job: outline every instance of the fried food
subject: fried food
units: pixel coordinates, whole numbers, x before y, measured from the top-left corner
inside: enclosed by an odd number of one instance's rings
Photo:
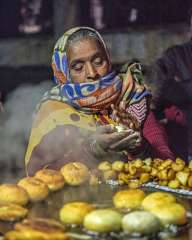
[[[175,203],[171,203],[163,204],[163,203],[161,204],[156,206],[150,209],[150,212],[157,216],[163,225],[172,224],[178,225],[182,225],[187,223],[187,213],[185,209],[181,204]]]
[[[0,186],[0,204],[4,204],[11,203],[21,205],[26,205],[28,203],[29,199],[29,197],[27,191],[23,188],[15,184],[3,184],[1,185]]]
[[[64,205],[61,209],[59,215],[60,213],[60,219],[62,223],[67,224],[74,224],[79,225],[83,224],[83,221],[86,215],[94,209],[93,205],[90,204],[85,202],[71,202],[73,203],[68,203]]]
[[[108,171],[103,171],[102,175],[104,176],[102,176],[104,181],[111,180],[116,180],[117,178],[117,173],[113,170],[106,170]]]
[[[127,214],[123,217],[122,224],[124,232],[132,234],[135,233],[147,234],[151,234],[155,233],[159,231],[161,227],[161,224],[159,220],[156,216],[149,212],[145,211],[134,211],[132,212]]]
[[[176,178],[180,183],[181,185],[186,186],[188,181],[188,178],[190,174],[189,172],[179,171],[181,172],[177,172],[176,174]]]
[[[38,218],[36,219],[26,219],[22,222],[15,225],[15,230],[11,231],[6,234],[5,235],[5,239],[8,240],[69,240],[69,238],[65,232],[65,228],[58,222],[52,219],[44,219]]]
[[[77,186],[82,184],[86,182],[89,178],[89,170],[86,165],[82,164],[84,163],[77,162],[73,162],[65,165],[61,168],[61,172],[64,177],[65,181],[70,185]]]
[[[164,205],[171,203],[175,203],[176,202],[176,198],[172,194],[164,192],[156,192],[152,193],[145,197],[141,204],[143,209],[146,210],[151,210],[153,208],[163,204]]]
[[[19,220],[27,216],[28,211],[27,209],[19,205],[13,204],[4,204],[6,205],[1,205],[0,208],[0,220],[3,221],[15,221]]]
[[[118,172],[120,172],[124,170],[124,165],[126,164],[122,161],[114,161],[112,164],[112,170],[114,170]]]
[[[145,192],[139,189],[129,189],[127,190],[123,190],[116,193],[113,198],[113,202],[116,208],[136,209],[140,207],[142,202],[145,197]]]
[[[20,231],[33,229],[35,230],[49,232],[65,231],[66,229],[64,225],[63,225],[59,222],[53,219],[49,218],[35,218],[31,219],[24,219],[22,222],[15,224],[14,229]]]
[[[49,189],[47,185],[42,181],[34,177],[28,177],[21,179],[18,183],[18,185],[26,190],[28,194],[31,201],[35,202],[44,200],[48,195],[49,193]]]
[[[56,191],[62,188],[63,187],[65,182],[64,179],[63,175],[58,171],[50,169],[44,169],[39,171],[35,174],[35,178],[39,179],[45,183],[48,187],[50,191]]]
[[[112,169],[112,167],[111,163],[108,162],[108,161],[104,161],[102,162],[98,165],[98,169],[102,171],[107,171]]]
[[[83,224],[85,228],[86,229],[90,231],[102,233],[104,232],[119,231],[121,228],[122,217],[121,214],[111,209],[99,209],[91,212],[85,216],[84,222]]]

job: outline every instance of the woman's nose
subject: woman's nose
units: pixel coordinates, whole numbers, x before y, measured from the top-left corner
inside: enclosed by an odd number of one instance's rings
[[[97,80],[98,73],[97,72],[93,65],[89,62],[87,63],[86,64],[86,78],[88,81],[93,80]]]

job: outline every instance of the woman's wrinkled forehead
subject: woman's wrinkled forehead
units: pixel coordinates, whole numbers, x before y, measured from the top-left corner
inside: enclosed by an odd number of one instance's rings
[[[66,52],[67,48],[73,43],[86,38],[94,38],[98,40],[103,48],[104,48],[108,56],[108,51],[106,47],[106,45],[103,39],[99,33],[94,29],[87,27],[75,27],[77,28],[73,28],[64,33],[63,36],[60,37],[56,43],[54,49],[54,51]]]

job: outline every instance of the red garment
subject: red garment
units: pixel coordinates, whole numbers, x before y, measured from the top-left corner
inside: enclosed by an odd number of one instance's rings
[[[171,105],[171,106],[164,109],[164,113],[166,118],[168,121],[169,122],[174,122],[181,125],[182,126],[186,126],[187,123],[186,116],[183,111],[176,106],[175,105]]]
[[[166,132],[164,128],[157,120],[153,112],[150,112],[148,115],[143,127],[143,135],[145,138],[151,145],[153,149],[154,153],[154,157],[160,158],[163,159],[175,159],[174,155],[171,151],[168,144],[168,138]]]

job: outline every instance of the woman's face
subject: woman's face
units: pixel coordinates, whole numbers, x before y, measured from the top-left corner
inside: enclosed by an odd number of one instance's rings
[[[86,38],[73,43],[69,46],[69,47],[67,51],[67,55],[69,67],[69,70],[72,81],[77,83],[90,82],[98,80],[102,77],[106,75],[110,70],[111,66],[108,60],[106,52],[99,42],[99,41],[93,38]]]

